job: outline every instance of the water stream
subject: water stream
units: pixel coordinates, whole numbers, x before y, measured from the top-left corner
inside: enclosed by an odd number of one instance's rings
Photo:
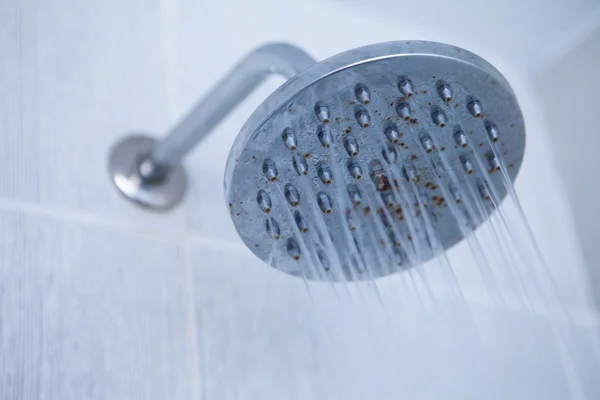
[[[285,182],[271,182],[277,204],[283,205],[293,233],[297,262],[310,300],[304,311],[311,322],[298,331],[317,341],[321,354],[302,354],[310,362],[303,368],[314,369],[326,386],[331,380],[340,394],[347,387],[359,387],[369,374],[382,388],[398,377],[409,376],[424,390],[428,368],[439,371],[428,379],[444,381],[435,351],[441,352],[446,363],[458,365],[472,377],[475,385],[490,379],[489,369],[509,370],[502,362],[502,347],[495,348],[494,343],[500,340],[509,326],[514,343],[530,343],[520,359],[518,349],[507,349],[519,363],[533,362],[542,370],[552,354],[558,358],[561,371],[559,379],[565,379],[569,398],[586,400],[586,385],[577,358],[576,333],[571,327],[574,323],[529,226],[506,168],[506,163],[492,140],[488,142],[499,168],[489,168],[488,161],[468,142],[463,149],[473,164],[457,169],[455,161],[441,149],[435,135],[431,135],[434,155],[423,149],[416,151],[434,173],[428,178],[441,194],[432,199],[419,182],[419,171],[412,171],[410,161],[395,159],[391,151],[401,151],[397,143],[383,151],[381,163],[368,165],[355,162],[360,177],[344,171],[338,155],[344,152],[338,136],[322,152],[333,177],[322,190],[331,202],[331,209],[324,208],[315,190],[314,176],[299,176],[300,204],[294,206],[286,199]],[[440,234],[440,209],[449,211],[452,218],[443,221],[453,225],[465,242],[456,246],[473,260],[472,271],[457,263],[468,257],[456,255],[457,249],[447,249],[447,238]],[[264,327],[264,309],[269,307],[266,287],[252,320],[248,346],[253,346]],[[487,298],[494,311],[494,319],[510,321],[505,327],[490,320],[477,302]],[[423,360],[420,370],[424,377],[408,369],[407,354],[416,362]],[[464,283],[465,277],[479,276],[482,293],[472,291],[473,283]],[[462,395],[448,398],[468,399],[472,392],[464,388]],[[411,353],[411,343],[418,343],[421,353]],[[402,386],[397,393],[421,393]],[[487,139],[486,126],[482,121],[477,127]],[[599,346],[595,340],[590,350],[600,356]],[[408,129],[413,137],[420,135],[409,124]],[[515,213],[506,212],[507,202],[514,207]],[[347,370],[362,371],[352,376],[344,375]],[[426,358],[429,346],[436,350]],[[429,123],[427,129],[434,131],[438,128]],[[293,157],[303,157],[298,149]],[[272,253],[280,251],[274,243]],[[309,352],[311,344],[302,348]]]

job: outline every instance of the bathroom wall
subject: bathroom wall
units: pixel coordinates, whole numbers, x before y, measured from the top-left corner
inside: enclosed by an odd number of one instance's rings
[[[532,40],[548,33],[540,18],[571,25],[590,7],[585,1],[573,3],[573,12],[526,9],[539,27],[511,53],[500,38],[515,28],[508,18],[499,20],[495,11],[479,19],[494,27],[478,40],[451,37],[462,25],[431,27],[418,18],[410,25],[398,10],[398,18],[336,1],[273,2],[224,2],[151,0],[87,2],[72,0],[0,1],[0,291],[0,397],[10,399],[351,399],[408,397],[417,399],[526,398],[563,399],[582,392],[593,399],[600,391],[593,377],[597,367],[593,331],[597,323],[565,188],[557,176],[555,158],[545,138],[546,124],[526,67],[519,61],[536,46]],[[537,317],[496,304],[486,291],[464,246],[450,252],[467,301],[446,292],[442,279],[428,266],[422,270],[432,277],[434,296],[404,276],[378,282],[378,291],[363,285],[334,293],[329,286],[312,285],[308,294],[303,282],[269,270],[255,259],[237,238],[223,202],[222,175],[229,147],[245,118],[282,80],[270,79],[186,159],[191,189],[183,206],[168,214],[146,213],[123,200],[111,186],[105,169],[109,146],[127,132],[163,132],[242,55],[264,41],[287,41],[300,45],[319,59],[356,46],[407,37],[450,41],[477,51],[498,65],[514,85],[529,124],[528,157],[516,186],[566,305],[576,318],[576,325],[550,314]],[[541,202],[533,182],[545,182],[546,201]],[[552,338],[555,330],[570,346]]]
[[[542,102],[549,127],[549,135],[555,144],[554,150],[564,184],[578,229],[578,235],[588,268],[592,286],[600,287],[600,228],[598,224],[600,217],[596,202],[597,192],[599,163],[596,151],[600,146],[600,120],[597,115],[596,93],[600,93],[600,83],[596,78],[596,73],[600,68],[600,22],[597,28],[579,42],[558,61],[547,68],[536,80],[540,101]],[[558,97],[552,87],[554,83],[559,83],[563,86]],[[600,304],[600,293],[596,293],[598,304]]]

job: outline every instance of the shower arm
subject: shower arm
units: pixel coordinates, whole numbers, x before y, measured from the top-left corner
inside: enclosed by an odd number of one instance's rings
[[[315,64],[316,60],[307,53],[299,48],[285,43],[270,43],[257,48],[248,54],[198,101],[195,105],[167,134],[164,138],[155,143],[150,153],[140,161],[137,167],[141,180],[158,182],[167,178],[171,168],[179,165],[184,157],[223,120],[226,116],[251,94],[254,89],[268,77],[274,74],[280,75],[287,79],[291,78]]]

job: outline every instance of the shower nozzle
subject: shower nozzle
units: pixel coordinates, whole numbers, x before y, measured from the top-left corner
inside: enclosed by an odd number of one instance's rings
[[[525,145],[524,121],[515,96],[507,80],[490,64],[471,52],[447,44],[419,41],[401,41],[370,45],[343,53],[317,63],[301,49],[285,44],[268,44],[250,53],[160,141],[141,135],[127,137],[113,148],[109,162],[111,178],[123,195],[140,205],[153,210],[167,210],[180,203],[188,182],[180,160],[268,76],[276,72],[289,79],[255,110],[235,140],[225,170],[225,195],[234,225],[245,244],[256,256],[288,274],[315,280],[364,280],[392,274],[420,264],[464,239],[466,226],[479,226],[507,194],[505,179],[514,180],[522,163]],[[483,213],[477,217],[468,206],[476,204]]]

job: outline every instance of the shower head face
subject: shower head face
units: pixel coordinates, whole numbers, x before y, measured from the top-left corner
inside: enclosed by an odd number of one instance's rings
[[[525,145],[524,121],[516,99],[507,81],[494,67],[468,51],[440,43],[413,41],[375,44],[340,54],[319,63],[285,83],[254,112],[236,139],[227,162],[225,181],[226,200],[235,226],[243,241],[253,253],[279,270],[305,279],[341,281],[371,279],[402,271],[419,265],[462,240],[467,231],[480,225],[508,192],[504,179],[514,180],[522,162]]]

